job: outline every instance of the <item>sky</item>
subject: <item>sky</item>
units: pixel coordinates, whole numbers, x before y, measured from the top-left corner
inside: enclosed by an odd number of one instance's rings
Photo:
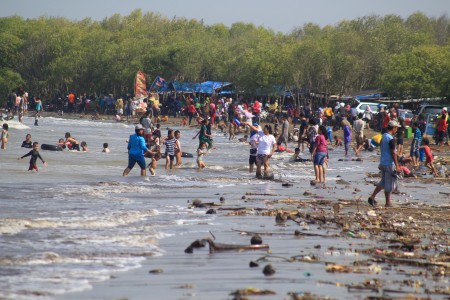
[[[135,9],[140,9],[144,12],[155,12],[168,18],[179,17],[202,20],[209,25],[217,23],[222,23],[229,26],[237,22],[251,23],[285,33],[289,32],[295,28],[310,22],[323,26],[337,24],[343,20],[349,20],[374,14],[381,16],[393,14],[406,18],[413,13],[419,11],[430,17],[438,17],[444,14],[450,16],[450,0],[308,0],[222,0],[167,0],[163,1],[147,0],[7,0],[0,0],[0,17],[4,17],[16,15],[25,18],[36,18],[40,16],[55,17],[65,17],[72,20],[81,20],[88,17],[94,20],[101,20],[116,13],[127,15]]]

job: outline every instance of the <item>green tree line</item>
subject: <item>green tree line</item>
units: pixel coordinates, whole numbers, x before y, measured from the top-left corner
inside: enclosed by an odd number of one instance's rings
[[[11,89],[23,86],[25,90],[45,98],[73,91],[77,93],[132,93],[135,73],[139,70],[149,74],[150,80],[159,75],[169,80],[201,82],[208,80],[234,82],[236,90],[252,95],[262,89],[270,92],[274,86],[305,89],[311,92],[340,95],[367,89],[380,89],[395,97],[448,97],[450,80],[450,23],[448,17],[430,18],[419,12],[415,13],[404,19],[396,15],[378,16],[373,15],[351,20],[345,20],[333,26],[321,27],[315,24],[307,23],[285,34],[251,24],[238,22],[228,27],[222,24],[206,25],[197,20],[180,18],[169,19],[160,15],[137,10],[126,16],[116,14],[101,21],[94,21],[89,18],[79,21],[71,21],[64,18],[42,17],[35,19],[25,19],[16,16],[0,18],[0,98],[3,102]]]

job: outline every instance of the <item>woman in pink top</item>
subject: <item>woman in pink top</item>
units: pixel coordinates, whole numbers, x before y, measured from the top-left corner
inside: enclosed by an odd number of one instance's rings
[[[325,183],[326,179],[326,170],[323,163],[326,163],[327,157],[327,140],[328,136],[327,132],[326,127],[322,125],[319,128],[319,135],[316,137],[313,151],[311,155],[311,158],[314,162],[315,179],[312,183]]]

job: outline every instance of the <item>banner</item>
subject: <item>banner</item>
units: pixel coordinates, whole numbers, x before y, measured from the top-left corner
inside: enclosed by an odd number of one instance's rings
[[[147,97],[148,95],[146,88],[146,76],[143,72],[139,71],[138,71],[136,76],[135,83],[135,97],[137,97],[142,96]]]
[[[162,87],[164,87],[165,83],[165,79],[161,77],[158,74],[154,80],[150,88],[152,90],[158,90]]]

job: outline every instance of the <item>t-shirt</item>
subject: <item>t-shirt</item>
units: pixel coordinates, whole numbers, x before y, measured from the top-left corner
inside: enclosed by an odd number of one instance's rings
[[[433,160],[433,156],[430,148],[428,147],[430,146],[424,146],[424,151],[427,163],[428,162],[434,161]]]
[[[422,143],[422,133],[419,128],[416,128],[413,139],[412,143],[412,147],[414,148],[418,148]]]
[[[250,151],[250,155],[252,156],[256,156],[257,155],[257,151],[258,145],[257,143],[259,139],[259,134],[257,133],[250,137],[250,142],[249,142],[251,147]]]
[[[137,160],[141,159],[144,155],[144,151],[147,151],[148,149],[145,143],[145,141],[143,137],[136,134],[132,134],[134,135],[130,135],[128,144],[129,156]]]
[[[317,146],[316,153],[319,152],[327,152],[327,142],[324,135],[322,134],[321,134],[317,136],[315,140],[315,146]]]
[[[411,171],[405,166],[399,166],[399,169],[406,175],[410,175],[411,173]]]
[[[351,131],[350,126],[346,125],[345,125],[343,130],[344,132],[344,141],[346,142],[350,142],[351,140]]]
[[[363,120],[359,119],[355,121],[354,120],[353,126],[354,132],[355,130],[356,135],[362,138],[364,134],[363,131],[365,124],[365,122]]]
[[[380,161],[380,165],[385,166],[389,166],[394,164],[394,161],[391,154],[391,150],[395,149],[395,141],[393,138],[393,136],[388,133],[384,133],[381,140],[380,147],[381,154]]]
[[[307,135],[310,143],[314,142],[318,134],[318,125],[315,125],[308,128],[308,130]]]
[[[150,119],[151,118],[145,117],[144,117],[141,122],[141,123],[144,128],[145,135],[146,134],[150,134],[152,133],[151,128],[152,123]]]
[[[166,154],[169,155],[175,155],[175,147],[176,139],[174,138],[170,139],[167,139],[164,143],[164,144],[166,147]]]
[[[257,149],[257,154],[266,155],[270,154],[272,153],[273,145],[277,144],[276,143],[275,137],[272,135],[265,135],[263,131],[260,131],[258,132],[259,136],[259,143]]]
[[[27,142],[26,140],[22,143],[21,147],[26,148],[34,148],[32,147],[32,143],[31,141]]]

